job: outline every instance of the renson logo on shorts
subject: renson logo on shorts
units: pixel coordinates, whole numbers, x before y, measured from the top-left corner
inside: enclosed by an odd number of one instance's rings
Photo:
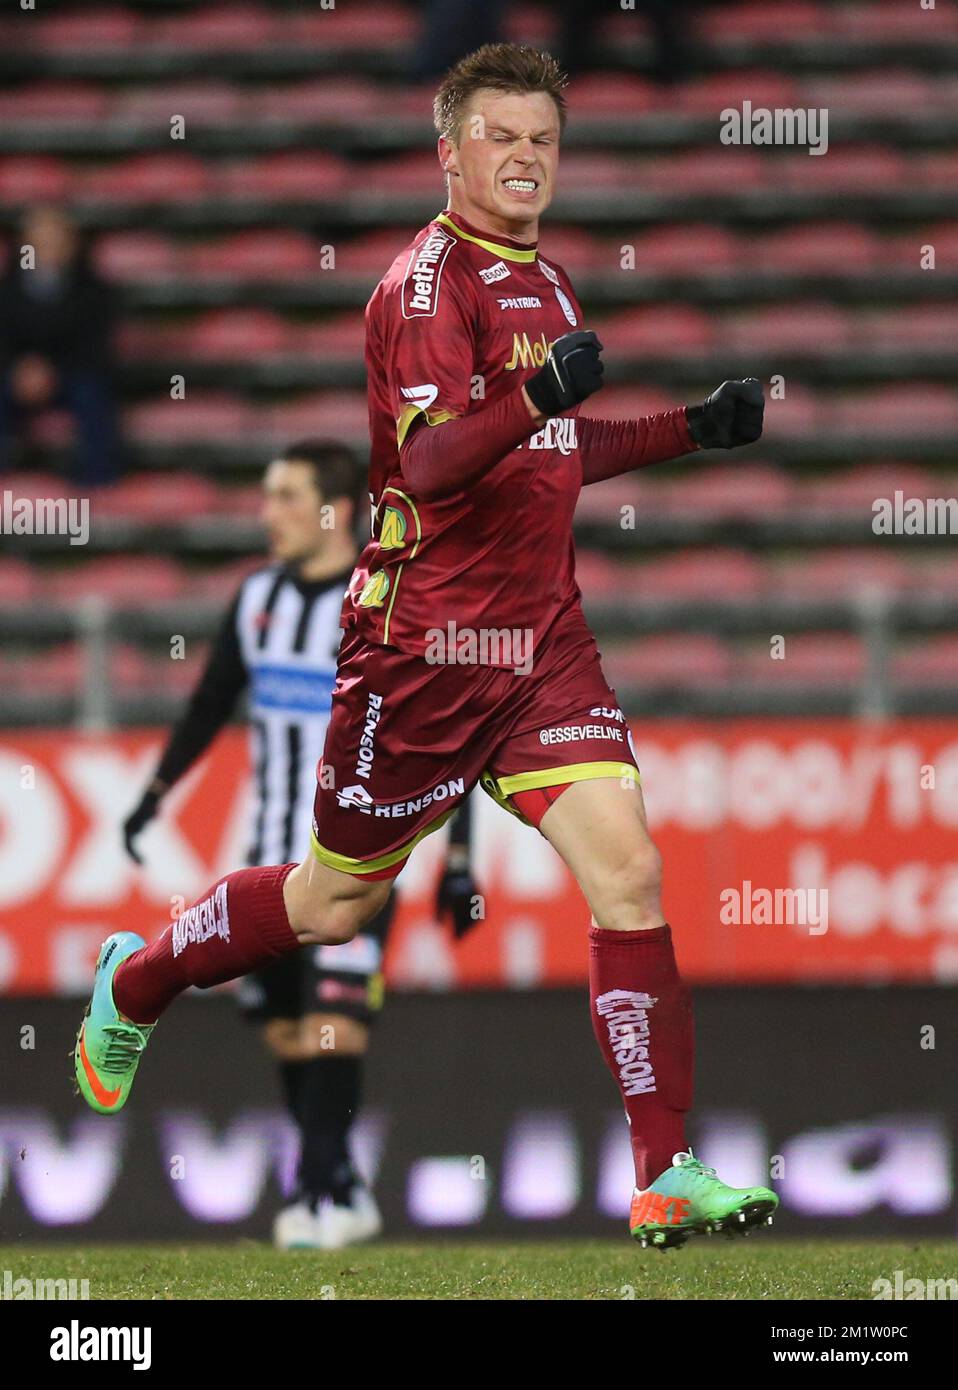
[[[364,727],[360,738],[357,761],[355,771],[356,775],[368,780],[371,774],[374,757],[374,741],[376,728],[381,716],[383,697],[370,692]]]
[[[606,1020],[608,1032],[624,1095],[631,1096],[655,1092],[657,1088],[652,1066],[648,1059],[649,1025],[648,1011],[659,1001],[647,994],[623,990],[613,990],[597,997],[595,1002],[598,1015]]]
[[[364,787],[358,785],[346,788],[337,793],[337,802],[342,809],[353,809],[382,818],[400,818],[417,814],[435,804],[439,804],[453,797],[465,795],[464,779],[458,778],[442,782],[420,796],[403,801],[376,803]]]

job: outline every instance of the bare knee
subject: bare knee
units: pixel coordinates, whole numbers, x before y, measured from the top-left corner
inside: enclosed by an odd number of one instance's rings
[[[357,933],[383,906],[392,886],[391,881],[370,881],[333,870],[315,861],[306,860],[288,875],[284,892],[285,903],[290,926],[302,944],[343,944],[351,940]]]
[[[593,912],[599,925],[613,929],[632,930],[659,925],[662,921],[661,906],[662,856],[652,840],[645,836],[620,859],[606,866],[593,903]]]

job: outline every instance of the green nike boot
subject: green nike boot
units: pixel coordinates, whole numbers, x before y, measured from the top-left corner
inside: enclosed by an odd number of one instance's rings
[[[125,1104],[142,1054],[155,1025],[135,1024],[121,1017],[114,1003],[112,987],[115,970],[128,957],[147,943],[132,931],[111,934],[102,944],[97,958],[93,993],[80,1026],[74,1051],[76,1087],[91,1108],[102,1114],[116,1113]]]
[[[634,1190],[630,1214],[630,1233],[644,1247],[651,1246],[663,1250],[683,1245],[692,1234],[723,1232],[728,1235],[745,1234],[758,1225],[771,1223],[780,1199],[767,1187],[733,1188],[718,1179],[714,1169],[705,1167],[688,1151],[673,1155],[672,1164],[644,1191]]]

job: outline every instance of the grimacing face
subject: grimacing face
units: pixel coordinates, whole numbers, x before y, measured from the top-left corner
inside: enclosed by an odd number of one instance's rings
[[[560,127],[558,108],[547,92],[519,94],[482,89],[473,95],[464,112],[458,144],[439,138],[439,158],[449,177],[449,207],[474,225],[522,240],[536,240],[539,218],[553,200],[559,153]]]

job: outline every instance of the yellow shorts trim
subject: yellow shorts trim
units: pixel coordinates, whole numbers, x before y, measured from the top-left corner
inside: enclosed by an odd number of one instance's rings
[[[562,766],[497,778],[487,771],[482,774],[480,784],[485,792],[506,810],[525,821],[523,815],[509,801],[513,793],[567,783],[608,778],[626,779],[639,786],[641,779],[638,770],[632,763],[600,762],[596,761]]]
[[[343,855],[328,849],[321,845],[314,831],[311,834],[311,849],[318,861],[341,872],[360,876],[391,867],[408,857],[415,846],[427,835],[441,828],[457,808],[453,807],[422,828],[415,836],[399,848],[377,858],[362,860]]]

